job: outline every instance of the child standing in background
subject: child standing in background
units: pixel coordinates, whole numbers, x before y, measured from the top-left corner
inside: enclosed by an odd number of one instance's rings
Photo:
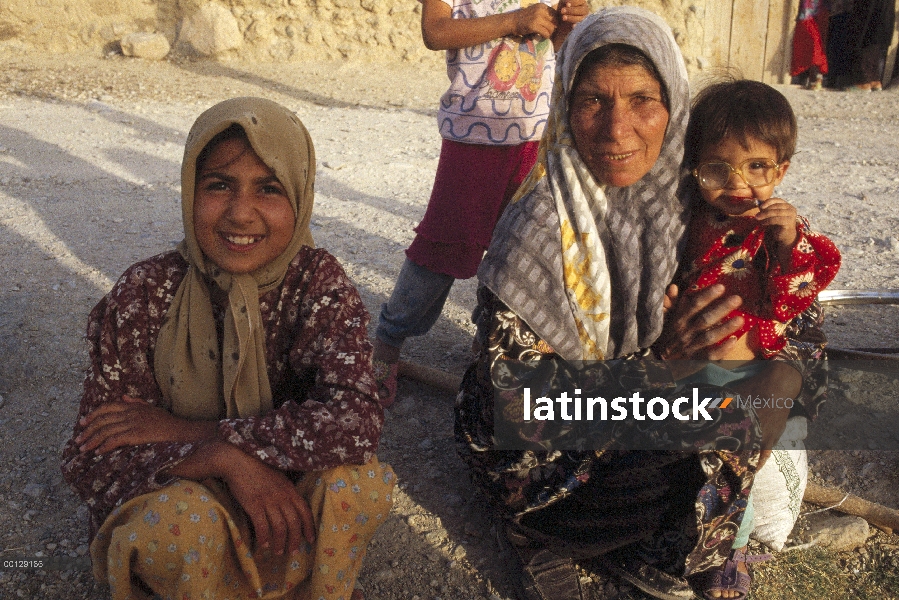
[[[573,27],[590,12],[586,0],[566,0],[551,6],[551,0],[421,0],[423,41],[430,50],[446,50],[447,72],[451,85],[440,101],[438,120],[443,142],[432,194],[389,301],[382,306],[376,333],[374,363],[376,375],[381,383],[382,403],[388,407],[395,398],[397,365],[401,347],[406,338],[427,333],[439,317],[454,280],[474,277],[500,214],[536,161],[538,144],[548,117],[555,62],[554,55]]]

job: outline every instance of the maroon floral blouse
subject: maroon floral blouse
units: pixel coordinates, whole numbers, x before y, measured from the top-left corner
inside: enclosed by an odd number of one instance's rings
[[[265,329],[268,372],[275,409],[258,417],[220,420],[220,437],[275,468],[290,472],[326,470],[345,463],[364,464],[374,455],[384,420],[371,367],[371,346],[366,335],[369,316],[357,292],[336,259],[324,250],[303,247],[291,264],[282,285],[260,296],[260,308]],[[188,265],[174,250],[132,265],[90,313],[87,331],[91,364],[85,380],[78,420],[105,402],[119,401],[126,394],[156,405],[163,399],[153,373],[153,355],[159,331]],[[62,453],[62,474],[90,509],[92,536],[115,505],[168,484],[176,478],[165,473],[194,452],[200,444],[165,442],[119,448],[106,454],[80,453],[74,441],[83,428],[76,422],[73,435]],[[224,318],[219,310],[216,319]]]

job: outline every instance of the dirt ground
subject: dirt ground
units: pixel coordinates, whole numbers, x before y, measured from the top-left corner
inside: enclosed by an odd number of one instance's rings
[[[147,62],[135,59],[10,54],[0,57],[0,261],[0,505],[0,555],[13,556],[62,556],[85,559],[87,513],[60,478],[57,455],[71,433],[86,357],[81,337],[88,312],[130,263],[169,248],[182,237],[179,203],[179,165],[186,131],[199,112],[221,99],[241,95],[267,96],[297,111],[313,136],[318,161],[317,197],[312,229],[317,242],[341,259],[373,315],[389,294],[416,223],[424,212],[439,152],[435,120],[437,101],[445,85],[445,73],[413,66],[356,63],[262,64],[194,62]],[[492,525],[454,450],[452,439],[452,395],[409,381],[401,381],[397,406],[389,413],[379,456],[393,465],[401,480],[395,510],[372,544],[361,579],[369,599],[502,599],[514,596]],[[899,94],[895,89],[877,93],[812,92],[783,86],[800,119],[800,148],[780,192],[842,249],[845,264],[832,288],[899,288],[899,219],[894,208],[899,195]],[[895,508],[899,507],[899,480],[894,453],[860,444],[845,451],[810,453],[814,479]],[[431,335],[407,343],[406,358],[460,375],[469,360],[474,281],[456,284],[443,315]],[[108,596],[84,569],[41,572],[0,570],[0,598],[99,600]],[[826,329],[835,347],[899,347],[899,306],[833,308]],[[863,580],[867,569],[896,569],[896,563],[866,561],[852,555],[830,557],[852,583]],[[868,547],[896,558],[899,538],[878,534]],[[896,423],[896,398],[869,413],[872,418]],[[838,384],[838,390],[865,389],[869,382],[864,375]]]

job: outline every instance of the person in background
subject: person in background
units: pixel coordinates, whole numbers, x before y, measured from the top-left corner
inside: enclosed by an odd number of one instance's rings
[[[509,2],[471,2],[467,0],[422,0],[422,34],[425,45],[432,50],[445,50],[450,87],[439,102],[438,123],[443,142],[431,197],[388,302],[381,307],[374,345],[374,367],[382,389],[382,403],[388,407],[395,399],[398,360],[405,338],[426,334],[438,319],[454,281],[474,276],[502,211],[536,160],[538,142],[545,127],[553,84],[554,54],[573,28],[589,11],[586,0],[513,0]]]
[[[850,23],[850,35],[853,42],[852,48],[854,60],[853,70],[854,84],[847,89],[855,91],[880,91],[887,50],[893,38],[895,18],[895,0],[856,0]]]
[[[850,22],[854,7],[854,0],[829,0],[830,16],[826,45],[827,49],[828,76],[825,82],[827,87],[840,90],[850,85],[852,68],[852,49],[850,39]]]
[[[792,45],[791,69],[790,73],[792,77],[800,77],[804,79],[806,88],[817,91],[823,90],[824,75],[828,74],[828,65],[826,51],[826,38],[828,30],[829,12],[826,0],[801,0],[798,17],[796,23]]]

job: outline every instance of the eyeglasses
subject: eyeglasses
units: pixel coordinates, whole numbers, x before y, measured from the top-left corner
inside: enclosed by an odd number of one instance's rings
[[[715,161],[702,164],[691,172],[696,177],[701,188],[714,191],[725,188],[732,174],[738,174],[749,187],[758,187],[771,184],[779,173],[781,165],[769,159],[747,159],[736,168],[724,161]]]

